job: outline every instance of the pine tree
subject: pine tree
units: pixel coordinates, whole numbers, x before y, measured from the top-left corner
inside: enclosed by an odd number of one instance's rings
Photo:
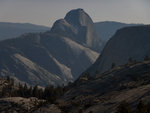
[[[57,88],[56,87],[54,92],[57,99],[58,98],[63,95],[63,88],[59,86],[58,85]]]
[[[33,97],[37,97],[38,99],[39,95],[38,90],[38,86],[36,84],[33,89]]]
[[[28,97],[28,88],[25,82],[23,89],[24,95],[24,97]]]
[[[28,97],[33,97],[33,89],[31,85],[30,88],[28,90]]]
[[[19,83],[19,87],[18,94],[19,96],[24,97],[24,90],[22,84]]]
[[[44,92],[44,97],[48,102],[53,103],[55,101],[56,97],[56,95],[54,93],[54,86],[52,85],[50,86],[45,87]]]
[[[43,99],[44,98],[43,94],[44,96],[43,92],[44,94],[43,89],[38,89],[38,95],[39,93],[38,97],[39,99]]]

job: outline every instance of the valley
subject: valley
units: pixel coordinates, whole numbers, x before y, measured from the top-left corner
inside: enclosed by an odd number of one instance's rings
[[[56,20],[51,28],[49,27],[39,26],[27,24],[7,23],[0,23],[0,29],[5,30],[5,26],[8,31],[3,33],[8,35],[6,37],[0,33],[0,108],[0,113],[149,113],[150,111],[150,43],[150,25],[138,24],[129,24],[112,21],[107,21],[94,23],[91,17],[82,9],[78,8],[70,11],[61,19]],[[17,33],[11,34],[12,29],[18,32]],[[13,26],[11,30],[11,25]],[[9,32],[9,37],[7,32]]]

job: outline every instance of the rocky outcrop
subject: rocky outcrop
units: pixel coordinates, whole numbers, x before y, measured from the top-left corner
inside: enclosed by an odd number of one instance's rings
[[[55,33],[60,35],[65,36],[77,42],[78,43],[90,48],[94,50],[99,52],[101,47],[101,42],[100,37],[98,37],[94,24],[92,20],[88,14],[82,9],[74,9],[76,10],[71,10],[71,11],[67,13],[64,19],[57,20],[54,24],[51,30],[52,33]]]

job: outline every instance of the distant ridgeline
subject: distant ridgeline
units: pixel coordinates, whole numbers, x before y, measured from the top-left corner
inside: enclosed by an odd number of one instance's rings
[[[45,26],[36,25],[27,23],[16,23],[4,22],[0,22],[0,40],[2,40],[14,38],[19,36],[25,33],[33,33],[44,32],[48,30],[50,30],[50,28]]]

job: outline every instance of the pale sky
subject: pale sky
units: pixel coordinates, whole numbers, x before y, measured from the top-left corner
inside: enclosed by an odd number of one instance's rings
[[[139,23],[150,24],[150,0],[0,0],[0,22],[12,22],[27,23],[31,23],[41,25],[52,26],[53,24],[57,19],[64,18],[67,12],[71,10],[71,9],[82,8],[88,13],[93,20],[94,22],[105,21],[116,21],[130,23]]]

